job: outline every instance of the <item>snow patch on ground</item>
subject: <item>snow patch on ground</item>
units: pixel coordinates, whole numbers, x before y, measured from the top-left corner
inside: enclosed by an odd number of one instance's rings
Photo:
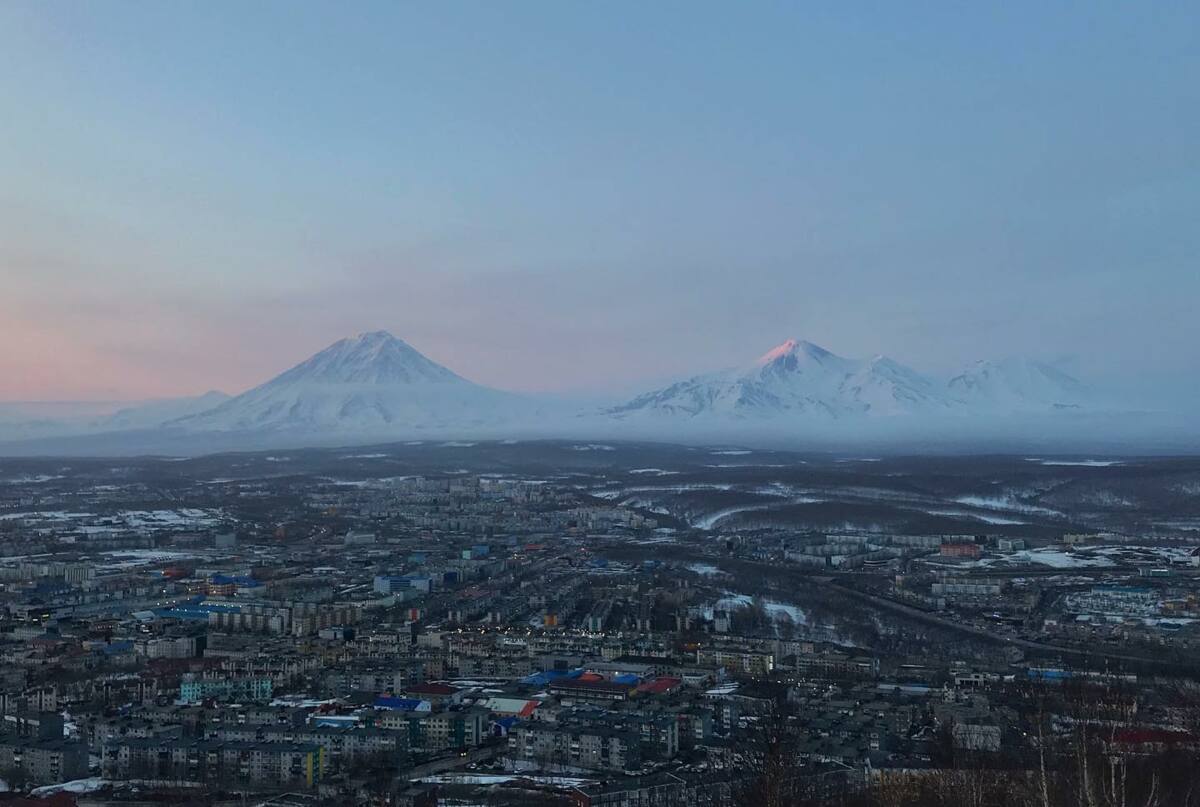
[[[758,511],[770,509],[773,505],[767,504],[757,504],[732,507],[716,511],[691,522],[691,526],[706,531],[712,530],[722,521],[738,513]]]
[[[95,516],[91,513],[59,511],[24,511],[20,512],[0,514],[0,520],[26,520],[68,521]]]
[[[612,489],[602,489],[590,491],[590,495],[599,498],[612,501],[630,495],[660,493],[664,494],[681,493],[696,491],[727,491],[733,489],[733,485],[718,483],[695,483],[685,485],[635,486]]]
[[[706,464],[705,467],[718,469],[741,468],[780,468],[789,467],[785,464],[773,464],[748,462],[746,463],[728,463]],[[802,460],[796,464],[806,464]]]
[[[215,527],[221,522],[221,512],[192,508],[181,508],[174,510],[124,511],[117,514],[118,518],[124,521],[126,525],[132,528],[143,527]]]
[[[1020,525],[1028,523],[1021,520],[1000,516],[991,515],[982,513],[976,513],[963,510],[937,510],[932,509],[924,511],[930,515],[934,515],[950,517],[968,518],[992,525]]]
[[[659,515],[668,516],[672,515],[670,511],[650,500],[637,497],[630,497],[619,501],[622,506],[646,510]]]
[[[704,516],[691,522],[691,526],[702,530],[709,531],[714,529],[723,521],[739,513],[765,511],[788,505],[822,503],[823,499],[811,497],[801,496],[783,500],[778,503],[744,505],[725,508]]]
[[[1053,516],[1063,516],[1060,512],[1051,509],[1024,503],[1011,496],[987,496],[968,495],[957,497],[953,500],[958,503],[982,509],[1023,513]]]
[[[802,610],[795,606],[768,600],[764,603],[764,607],[768,614],[777,620],[784,618],[789,618],[798,625],[806,622],[806,616]]]
[[[1080,496],[1081,501],[1090,505],[1095,506],[1114,508],[1135,508],[1139,505],[1128,498],[1119,495],[1109,490],[1097,490],[1084,493]]]
[[[973,565],[990,566],[999,563],[1034,564],[1059,569],[1084,568],[1100,568],[1115,565],[1108,558],[1083,555],[1050,548],[1037,548],[1017,551],[998,559],[989,558],[975,561]]]
[[[764,609],[771,618],[777,621],[785,619],[789,619],[797,624],[806,624],[806,616],[802,610],[794,605],[783,603],[773,600],[763,600],[762,604]],[[724,596],[715,603],[711,609],[706,609],[705,617],[712,620],[714,611],[732,611],[751,606],[754,602],[754,598],[745,594],[726,592]]]
[[[91,793],[102,789],[110,784],[107,780],[97,777],[91,777],[84,779],[74,780],[63,783],[38,787],[31,791],[30,795],[39,798],[62,792],[80,794]]]
[[[102,553],[106,556],[119,559],[113,562],[98,565],[98,568],[108,570],[125,569],[158,563],[164,563],[195,558],[194,554],[183,552],[163,550],[148,550],[132,549],[130,550],[118,550]]]

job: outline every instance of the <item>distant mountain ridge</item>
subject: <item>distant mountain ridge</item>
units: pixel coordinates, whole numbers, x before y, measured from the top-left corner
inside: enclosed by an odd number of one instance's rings
[[[155,427],[172,420],[207,411],[230,399],[229,395],[220,391],[213,390],[194,397],[155,400],[132,406],[122,408],[112,414],[94,421],[93,427],[106,430],[122,430]]]
[[[992,407],[1002,410],[1008,409],[1023,410],[1031,407],[1078,408],[1086,404],[1090,396],[1086,386],[1073,377],[1050,365],[1022,358],[1010,358],[998,361],[979,361],[948,381],[947,388],[959,399],[980,407]]]
[[[262,384],[233,397],[215,391],[191,398],[145,402],[96,414],[94,408],[56,404],[58,415],[39,416],[31,405],[0,405],[0,442],[139,431],[151,446],[156,432],[202,438],[206,434],[244,435],[246,442],[292,443],[378,441],[424,435],[637,436],[773,433],[791,437],[821,433],[824,424],[839,424],[857,430],[936,428],[949,424],[964,433],[1017,416],[1099,411],[1086,386],[1055,367],[1028,359],[983,360],[948,378],[939,380],[882,355],[867,359],[847,359],[808,341],[789,339],[741,367],[697,375],[642,394],[617,405],[587,408],[496,390],[468,380],[384,330],[341,339]]]
[[[213,390],[200,395],[129,402],[75,402],[65,401],[0,403],[0,440],[32,439],[156,428],[169,421],[211,409],[230,397],[222,392]]]
[[[628,418],[646,414],[686,418],[775,419],[794,415],[836,418],[945,414],[994,414],[1005,411],[1040,411],[1059,406],[1081,406],[1086,388],[1075,379],[1047,365],[1029,360],[982,361],[943,383],[882,355],[866,360],[846,359],[810,342],[789,339],[745,367],[700,375],[644,394],[607,411],[613,417]]]

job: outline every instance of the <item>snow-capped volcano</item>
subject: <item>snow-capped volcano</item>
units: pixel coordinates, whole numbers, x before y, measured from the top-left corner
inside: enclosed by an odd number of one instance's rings
[[[375,331],[340,340],[272,380],[267,384],[285,384],[295,381],[308,383],[385,385],[396,384],[439,384],[470,383],[448,369],[430,360],[405,342],[385,331]]]
[[[838,418],[859,414],[890,415],[951,409],[953,403],[937,383],[883,355],[867,360],[846,359],[807,341],[789,340],[772,349],[746,367],[697,376],[645,394],[608,411],[611,415],[623,418],[643,413],[655,413],[693,418],[708,416],[743,418],[760,418],[799,414]]]
[[[1192,420],[1129,418],[1130,413],[1106,406],[1081,383],[1050,365],[1027,359],[978,362],[952,378],[931,377],[884,356],[865,359],[844,358],[810,342],[790,339],[740,367],[700,375],[648,392],[620,405],[604,408],[561,399],[517,395],[478,385],[435,362],[387,332],[372,332],[338,341],[276,377],[231,399],[216,391],[199,397],[120,406],[116,404],[0,404],[0,449],[19,454],[93,452],[182,452],[384,442],[425,436],[474,439],[525,438],[737,440],[766,445],[799,440],[806,444],[969,445],[1006,446],[1024,440],[1074,440],[1089,446],[1099,422],[1111,434],[1192,439]]]
[[[947,387],[951,395],[973,409],[992,411],[1015,411],[1044,410],[1050,408],[1077,408],[1084,404],[1088,396],[1088,390],[1081,382],[1050,365],[1025,358],[1010,358],[998,361],[979,361],[949,380]]]
[[[426,429],[473,427],[502,421],[517,411],[519,397],[472,383],[428,358],[390,333],[378,331],[340,340],[278,376],[199,415],[179,419],[172,425],[195,430],[250,431],[294,431],[385,436]]]

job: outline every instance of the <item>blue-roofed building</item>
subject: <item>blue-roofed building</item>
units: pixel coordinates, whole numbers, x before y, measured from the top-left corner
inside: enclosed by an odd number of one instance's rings
[[[361,725],[362,721],[359,715],[321,715],[317,714],[310,718],[310,724],[315,727],[322,728],[352,728]]]
[[[520,721],[520,718],[513,716],[498,718],[493,721],[493,735],[499,737],[506,737],[511,728]]]
[[[239,587],[257,587],[263,585],[262,582],[257,580],[251,576],[239,575],[235,575],[213,574],[210,581],[215,585],[233,585]]]
[[[373,588],[375,592],[385,595],[390,595],[400,591],[409,590],[427,593],[432,589],[432,578],[422,575],[379,575],[374,578]]]
[[[407,712],[431,712],[432,706],[429,701],[420,699],[381,695],[376,698],[373,705],[378,709]]]
[[[98,644],[94,649],[100,654],[106,656],[117,656],[131,654],[134,652],[134,641],[126,640]]]
[[[1072,673],[1066,670],[1049,668],[1029,668],[1027,671],[1028,678],[1036,680],[1059,681],[1072,677]]]
[[[578,678],[583,673],[582,669],[569,670],[571,671],[553,670],[547,670],[536,673],[521,679],[521,683],[536,686],[543,686],[547,685],[553,681]]]
[[[241,609],[238,605],[211,604],[200,602],[184,604],[169,608],[156,609],[154,613],[160,617],[207,623],[211,613],[238,613]]]

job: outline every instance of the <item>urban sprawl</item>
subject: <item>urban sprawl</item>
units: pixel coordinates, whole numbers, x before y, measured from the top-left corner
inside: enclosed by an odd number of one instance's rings
[[[711,492],[716,502],[696,519],[652,500],[654,489],[684,474],[653,467],[534,473],[451,470],[346,477],[289,469],[290,457],[257,456],[252,474],[231,455],[221,478],[166,460],[120,466],[47,461],[19,474],[9,462],[0,489],[0,778],[11,796],[73,804],[167,803],[448,805],[935,804],[1195,804],[1195,756],[1200,743],[1200,552],[1184,531],[1168,536],[1066,526],[1020,537],[1011,530],[908,531],[858,526],[818,529],[745,521],[758,504],[728,504],[721,482],[677,484],[695,502]],[[1096,780],[1089,802],[1070,800]]]

